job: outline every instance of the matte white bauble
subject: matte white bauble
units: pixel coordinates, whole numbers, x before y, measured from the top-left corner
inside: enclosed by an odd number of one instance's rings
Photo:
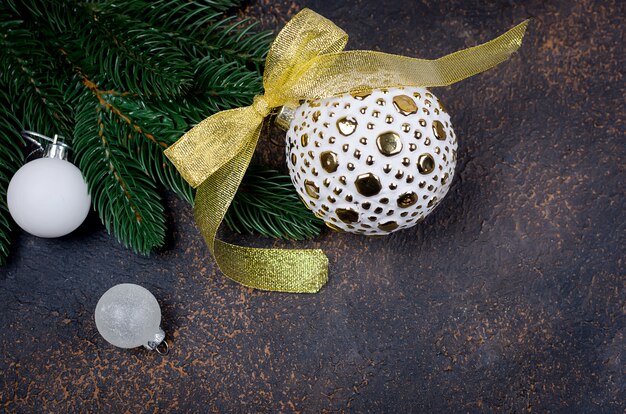
[[[383,235],[401,229],[411,227],[422,221],[436,206],[448,192],[455,168],[457,141],[448,115],[437,98],[425,88],[406,87],[375,90],[370,93],[350,94],[307,102],[297,108],[287,131],[287,160],[292,181],[304,203],[331,228],[369,235]]]
[[[139,285],[124,283],[113,287],[103,294],[96,306],[95,315],[96,327],[103,338],[116,347],[125,348],[132,348],[143,346],[151,350],[156,349],[166,336],[160,327],[161,317],[161,309],[156,299],[151,292]]]
[[[68,161],[56,158],[40,158],[27,163],[18,170],[10,181],[7,192],[7,202],[10,214],[14,220],[23,230],[38,237],[51,238],[63,236],[70,233],[80,226],[87,216],[89,211],[91,202],[87,186],[79,169]]]

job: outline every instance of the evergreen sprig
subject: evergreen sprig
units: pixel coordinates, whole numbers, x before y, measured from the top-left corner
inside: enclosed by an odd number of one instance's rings
[[[323,221],[313,215],[299,199],[294,190],[290,177],[273,170],[262,167],[251,166],[244,176],[242,183],[224,219],[225,223],[233,230],[239,233],[258,233],[265,236],[274,238],[298,240],[310,239],[320,233]]]
[[[60,132],[74,149],[74,159],[87,181],[94,206],[106,228],[128,247],[145,254],[162,245],[165,237],[165,217],[160,188],[165,187],[191,203],[194,193],[162,152],[194,125],[217,111],[250,104],[254,96],[262,91],[262,67],[272,36],[271,32],[259,32],[251,21],[224,14],[240,4],[240,0],[85,0],[6,0],[0,4],[0,87],[0,129],[0,263],[7,257],[12,223],[6,208],[6,191],[10,178],[22,164],[18,131],[23,128],[51,136]],[[235,200],[226,222],[237,231],[256,231],[267,236],[298,239],[310,237],[319,232],[319,221],[299,202],[288,178],[269,171],[252,170],[246,176],[242,190]],[[287,206],[276,211],[275,205]]]
[[[10,111],[4,110],[0,112],[0,223],[0,265],[4,265],[9,254],[9,250],[11,242],[11,235],[13,228],[13,223],[8,210],[7,201],[7,190],[10,180],[14,173],[23,164],[23,157],[21,149],[17,144],[20,137],[17,132],[20,127],[19,121]],[[3,87],[2,83],[0,83],[0,108],[11,108],[11,102]]]

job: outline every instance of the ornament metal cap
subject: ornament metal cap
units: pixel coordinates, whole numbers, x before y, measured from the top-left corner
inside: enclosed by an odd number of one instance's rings
[[[153,335],[155,336],[145,344],[143,346],[150,351],[155,350],[162,355],[167,355],[169,352],[169,346],[165,338],[165,332],[159,327],[157,332]],[[160,345],[164,345],[161,348],[164,348],[160,350]]]
[[[68,160],[70,148],[67,144],[59,141],[59,139],[63,139],[63,136],[56,134],[51,138],[42,134],[33,131],[21,130],[21,137],[35,145],[35,149],[28,154],[25,159],[29,160],[36,152],[43,152],[43,158],[54,158],[62,160]],[[44,140],[49,142],[44,149],[43,145],[41,144],[40,140]]]
[[[295,108],[288,106],[282,106],[276,117],[274,121],[275,125],[276,125],[283,130],[286,131],[288,130],[291,123],[294,120],[297,108]]]

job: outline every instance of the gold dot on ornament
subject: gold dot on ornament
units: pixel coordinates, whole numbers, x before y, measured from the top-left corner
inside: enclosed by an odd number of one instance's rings
[[[438,201],[437,197],[436,196],[432,198],[428,203],[428,208],[430,208],[436,205]]]
[[[326,205],[324,204],[323,203],[321,207],[325,212],[329,212],[330,208]]]
[[[308,143],[308,133],[307,135],[306,133],[301,136],[301,145],[304,147],[306,147]]]
[[[426,138],[424,141],[424,144],[428,146],[428,144],[429,146],[431,142],[430,138]]]
[[[329,139],[329,143],[332,144],[334,144],[336,142],[336,138],[334,137],[330,137]]]
[[[388,156],[392,156],[401,152],[402,148],[402,142],[398,134],[394,132],[385,132],[377,137],[376,143],[379,150],[383,155]]]
[[[336,195],[340,195],[343,190],[342,188],[338,187],[336,187],[333,191]]]
[[[366,145],[368,141],[367,142],[367,138],[363,137],[359,139],[359,141],[361,144]]]
[[[375,110],[373,111],[372,112],[372,116],[376,118],[378,118],[380,115],[380,111]]]
[[[446,133],[443,125],[440,121],[436,120],[434,121],[433,122],[432,129],[435,136],[438,140],[445,140],[446,138]]]
[[[402,159],[402,164],[406,167],[408,167],[410,164],[410,159],[405,157],[405,158]]]
[[[326,172],[331,173],[336,171],[338,167],[338,161],[337,154],[332,151],[325,151],[320,154],[320,160],[322,167]]]
[[[357,150],[354,151],[353,155],[356,159],[360,159],[361,155],[361,151],[357,149]]]
[[[401,127],[403,132],[407,133],[410,132],[411,127],[410,124],[406,123],[403,123]]]
[[[422,108],[423,111],[425,115],[430,115],[430,111],[426,108]]]
[[[419,125],[423,127],[425,127],[427,124],[426,120],[422,119],[419,120]]]
[[[431,107],[432,104],[430,100],[429,101],[428,99],[424,101],[424,103],[427,107]]]
[[[318,110],[312,114],[312,119],[314,122],[318,122],[319,118],[321,114],[322,113]]]
[[[382,187],[381,183],[379,179],[375,174],[371,173],[367,173],[357,176],[355,182],[355,186],[358,192],[363,195],[368,197],[373,196],[377,194],[381,191]]]
[[[383,212],[383,208],[381,207],[377,207],[374,211],[375,214],[381,214]]]
[[[325,225],[331,229],[332,230],[338,232],[342,232],[343,230],[335,225],[331,223],[325,222]]]
[[[354,223],[359,221],[359,214],[357,211],[350,209],[339,208],[335,210],[336,213],[338,218],[345,223],[349,224],[350,223]]]
[[[350,195],[346,195],[344,199],[348,202],[352,202],[353,200],[353,199],[352,195],[348,194]]]
[[[415,204],[418,200],[418,195],[414,192],[408,192],[400,195],[397,200],[397,205],[402,208],[406,208],[411,206]]]
[[[390,221],[388,222],[379,224],[378,227],[380,230],[390,232],[398,228],[399,225],[394,221]]]
[[[368,165],[372,165],[374,161],[373,162],[373,157],[371,155],[366,158],[366,164]]]
[[[420,131],[416,131],[414,135],[415,138],[417,139],[421,139],[422,137],[422,133]]]
[[[418,159],[417,166],[420,173],[425,175],[430,173],[434,170],[435,166],[435,162],[433,158],[430,154],[426,153],[425,153],[421,155],[420,155]]]
[[[351,93],[351,96],[356,99],[359,100],[363,100],[370,95],[371,95],[371,92],[369,91],[365,92],[355,92]]]
[[[391,115],[387,115],[385,118],[385,122],[388,124],[394,123],[393,122],[394,120],[392,116]]]
[[[416,150],[417,148],[416,144],[412,143],[410,144],[409,145],[409,150],[412,152]]]
[[[329,187],[329,186],[331,182],[329,178],[325,178],[327,179],[324,179],[323,184],[325,187]]]
[[[349,163],[347,164],[347,168],[349,171],[353,171],[355,169],[355,165],[353,163]]]
[[[346,152],[349,150],[349,144],[344,144],[342,147],[343,151]]]
[[[397,172],[395,176],[396,179],[401,179],[404,175],[404,171],[402,170],[397,170]]]
[[[447,173],[445,173],[441,180],[442,185],[445,185],[446,184],[449,177],[449,174]]]
[[[433,96],[431,93],[426,93],[425,96],[427,98],[431,98],[432,100]]]
[[[362,114],[365,114],[366,113],[367,107],[363,107],[360,109],[360,113]]]
[[[317,172],[316,168],[313,167],[311,170],[311,172],[314,176],[318,176],[318,172]]]
[[[319,188],[313,181],[309,180],[305,180],[304,184],[306,193],[312,198],[314,199],[318,199],[319,197]]]
[[[390,172],[392,168],[390,164],[386,164],[383,168],[383,170],[385,173],[389,173]]]
[[[376,104],[381,105],[379,106],[384,106],[385,104],[385,100],[383,98],[379,98],[376,100]]]
[[[369,210],[370,206],[371,208],[371,203],[367,202],[365,202],[361,204],[361,207],[365,210]]]
[[[378,201],[382,204],[388,204],[389,200],[389,199],[385,197],[383,198],[382,198]]]
[[[295,153],[292,153],[291,156],[291,161],[293,165],[295,165],[297,161],[297,157]]]
[[[411,175],[407,175],[406,182],[408,183],[412,183],[414,179],[415,178]]]
[[[346,185],[347,184],[346,179],[346,177],[345,176],[341,176],[340,175],[339,180],[343,185]]]
[[[351,135],[356,129],[358,123],[354,117],[344,117],[339,119],[336,124],[338,129],[342,135],[347,136]]]
[[[413,114],[417,112],[418,108],[414,101],[410,96],[404,95],[399,95],[393,98],[393,104],[396,110],[403,115],[406,116]]]
[[[368,123],[367,125],[367,129],[371,130],[375,128],[375,125],[372,123]]]
[[[335,203],[336,201],[336,199],[335,198],[331,196],[327,196],[327,200],[331,203]]]

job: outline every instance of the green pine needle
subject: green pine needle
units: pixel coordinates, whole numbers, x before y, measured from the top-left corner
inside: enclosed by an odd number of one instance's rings
[[[225,222],[230,229],[238,233],[258,233],[267,237],[296,240],[310,239],[320,234],[323,222],[312,213],[300,200],[294,188],[289,176],[267,168],[254,166],[249,168],[244,177],[241,185],[224,219]]]

